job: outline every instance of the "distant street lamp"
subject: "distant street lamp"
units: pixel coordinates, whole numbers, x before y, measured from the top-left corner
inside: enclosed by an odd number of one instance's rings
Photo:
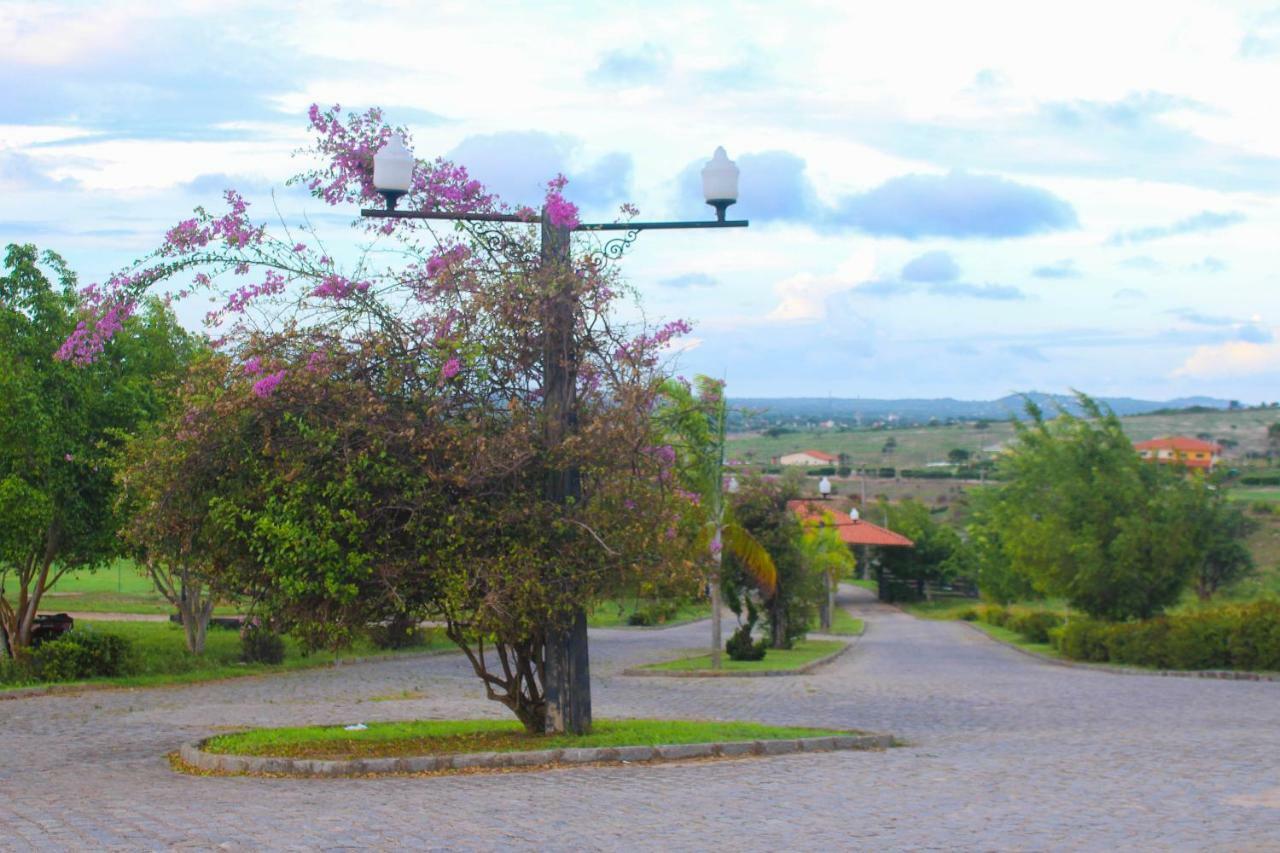
[[[829,479],[824,475],[820,480],[818,486],[818,490],[821,496],[824,501],[828,497],[832,490],[832,485]]]
[[[730,494],[734,494],[738,493],[740,486],[739,482],[734,475],[730,475],[726,485],[726,489]]]
[[[581,223],[570,227],[552,222],[544,206],[540,220],[542,238],[539,263],[569,266],[571,248],[571,231],[625,231],[625,236],[608,241],[599,253],[607,260],[620,258],[642,230],[748,227],[748,220],[725,220],[726,209],[737,201],[739,170],[720,146],[702,170],[704,200],[716,210],[716,220],[609,223]],[[584,734],[591,728],[591,712],[588,645],[585,609],[578,607],[569,625],[548,625],[544,666],[544,681],[548,731]],[[556,444],[575,430],[577,421],[576,368],[578,355],[573,345],[574,305],[572,285],[568,280],[557,297],[551,300],[543,321],[545,353],[559,353],[559,358],[546,358],[542,364],[544,405],[547,413],[546,437],[549,444]],[[469,214],[395,209],[397,201],[410,190],[415,159],[402,136],[397,133],[374,156],[373,181],[376,190],[387,200],[386,210],[365,209],[360,212],[364,217],[504,223],[534,225],[526,216],[505,213]],[[558,503],[573,503],[581,499],[580,473],[575,467],[550,476],[546,497]]]

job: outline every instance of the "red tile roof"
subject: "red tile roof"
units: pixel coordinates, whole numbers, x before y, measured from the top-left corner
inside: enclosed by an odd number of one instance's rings
[[[838,461],[838,456],[815,450],[806,450],[802,451],[796,451],[791,454],[781,454],[784,455],[794,455],[794,453],[798,453],[810,456],[824,461],[833,463]]]
[[[1136,450],[1173,450],[1179,452],[1200,452],[1221,453],[1221,447],[1214,443],[1183,436],[1173,436],[1153,439],[1133,444]]]
[[[841,510],[827,502],[819,501],[794,500],[788,502],[788,508],[795,512],[804,520],[823,520],[824,514],[829,513],[842,540],[847,544],[886,547],[915,547],[912,540],[888,529],[864,520],[854,520],[848,514],[847,510]]]

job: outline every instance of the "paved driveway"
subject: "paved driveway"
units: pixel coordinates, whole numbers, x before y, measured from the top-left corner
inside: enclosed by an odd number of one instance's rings
[[[465,715],[501,717],[499,706],[484,700],[460,656],[406,659],[185,688],[98,692],[0,702],[0,848],[413,848],[840,849],[857,848],[1108,849],[1280,849],[1280,684],[1123,676],[1044,665],[991,642],[961,625],[919,621],[849,592],[845,602],[868,622],[868,632],[850,654],[806,677],[702,680],[623,677],[622,667],[703,643],[706,623],[659,631],[597,631],[591,637],[597,715],[686,716],[855,727],[894,732],[911,745],[879,753],[835,753],[734,761],[421,778],[310,780],[190,777],[170,772],[163,753],[222,727]],[[420,691],[422,699],[371,702],[406,691]]]

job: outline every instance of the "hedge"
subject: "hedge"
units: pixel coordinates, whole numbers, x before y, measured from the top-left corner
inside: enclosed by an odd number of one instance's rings
[[[1259,671],[1280,671],[1280,600],[1265,600],[1244,604],[1232,604],[1176,613],[1147,620],[1109,623],[1075,615],[1069,620],[1054,612],[986,605],[965,612],[961,618],[977,619],[1018,632],[1032,642],[1050,642],[1066,658],[1091,662],[1103,662],[1179,670],[1233,669]]]

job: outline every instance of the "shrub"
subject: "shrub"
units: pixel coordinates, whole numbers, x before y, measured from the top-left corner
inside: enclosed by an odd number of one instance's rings
[[[126,674],[130,668],[133,650],[129,641],[121,636],[96,632],[85,629],[76,629],[56,639],[44,642],[32,654],[32,670],[38,679],[44,681],[67,681],[101,677],[112,677]]]
[[[1258,485],[1271,486],[1280,485],[1280,473],[1276,474],[1247,474],[1240,477],[1240,483],[1244,485]]]
[[[1251,502],[1250,508],[1255,514],[1270,515],[1275,514],[1275,506],[1271,501],[1259,500]]]
[[[379,649],[402,649],[420,645],[424,642],[424,635],[419,629],[419,621],[417,617],[411,614],[400,614],[387,622],[371,626],[369,630],[369,636],[372,643]]]
[[[285,656],[285,645],[282,637],[272,632],[268,628],[255,624],[248,624],[241,632],[242,647],[241,658],[244,663],[281,664]]]
[[[836,474],[836,468],[832,466],[819,466],[807,468],[805,472],[807,476],[817,477],[826,476],[832,476]]]
[[[639,607],[627,617],[627,624],[633,626],[639,626],[643,627],[661,625],[673,619],[678,614],[679,608],[677,604],[666,602],[658,602],[654,601]]]
[[[1050,639],[1050,631],[1063,624],[1063,617],[1055,612],[1040,610],[1032,611],[1015,611],[1011,613],[1006,625],[1010,629],[1016,631],[1029,641],[1035,643],[1048,643]]]
[[[756,661],[761,660],[765,657],[767,650],[767,641],[763,639],[753,642],[751,635],[752,625],[748,623],[740,626],[733,634],[726,643],[726,651],[730,659],[741,661]]]
[[[969,622],[978,621],[980,616],[979,611],[975,608],[967,608],[959,614],[959,619]]]
[[[1057,648],[1064,656],[1077,660],[1096,662],[1105,662],[1110,658],[1107,646],[1108,624],[1085,618],[1076,618],[1064,624],[1051,636],[1057,640]]]

